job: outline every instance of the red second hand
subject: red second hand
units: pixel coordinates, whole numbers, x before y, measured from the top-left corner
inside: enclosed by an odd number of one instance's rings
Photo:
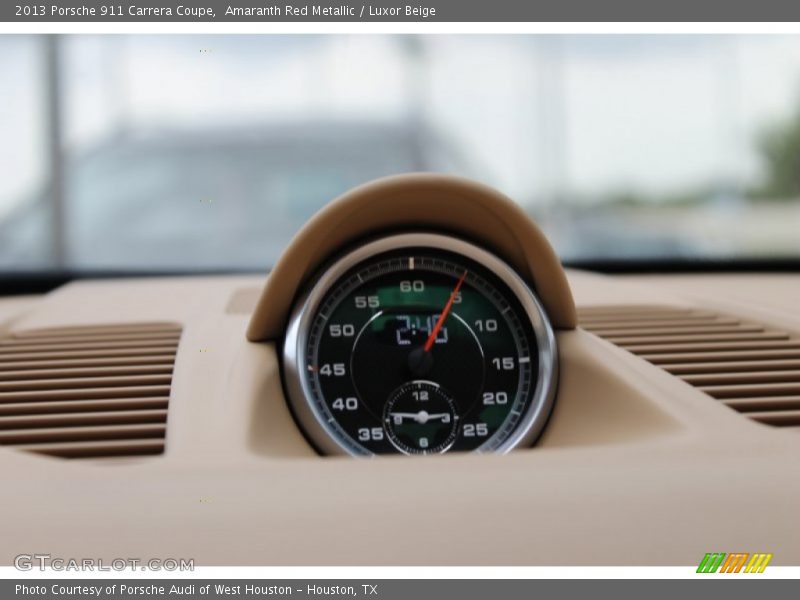
[[[424,346],[424,352],[429,352],[433,345],[451,309],[457,295],[467,275],[467,271],[465,271],[458,281],[444,309],[440,315],[434,327],[428,337]]]

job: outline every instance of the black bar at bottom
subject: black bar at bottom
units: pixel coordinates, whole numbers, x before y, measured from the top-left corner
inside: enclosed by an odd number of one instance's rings
[[[707,600],[711,598],[724,598],[728,600],[762,600],[797,597],[798,580],[767,579],[758,575],[724,574],[706,574],[690,579],[660,580],[645,579],[627,580],[550,580],[538,579],[516,580],[452,580],[430,579],[381,580],[361,579],[339,580],[228,580],[156,579],[152,580],[94,579],[33,579],[0,581],[0,599],[79,600],[94,598],[105,600],[158,599],[234,599],[251,600],[269,598],[276,600],[292,599],[309,600],[352,598],[375,600],[479,600],[585,598],[593,600],[613,599],[618,600],[676,600]]]

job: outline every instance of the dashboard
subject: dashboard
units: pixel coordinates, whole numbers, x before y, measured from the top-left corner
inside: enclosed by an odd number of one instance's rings
[[[384,180],[357,189],[325,208],[299,234],[268,276],[205,276],[76,281],[45,295],[0,299],[0,468],[10,482],[0,515],[0,564],[12,564],[14,555],[32,550],[60,556],[169,556],[195,559],[199,565],[479,565],[691,565],[712,549],[772,552],[774,565],[800,562],[800,469],[796,460],[800,447],[800,278],[794,274],[609,275],[564,270],[540,230],[514,203],[491,189],[452,177],[417,175]]]

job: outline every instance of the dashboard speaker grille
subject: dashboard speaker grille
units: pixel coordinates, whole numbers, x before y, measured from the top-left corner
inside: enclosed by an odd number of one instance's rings
[[[83,458],[162,454],[165,446],[167,411],[174,363],[181,332],[180,326],[168,323],[135,324],[41,329],[16,332],[0,339],[0,444],[21,450],[65,458]]]
[[[786,332],[711,311],[658,306],[584,307],[578,311],[581,327],[669,372],[730,407],[761,423],[782,427],[800,427],[800,338]]]

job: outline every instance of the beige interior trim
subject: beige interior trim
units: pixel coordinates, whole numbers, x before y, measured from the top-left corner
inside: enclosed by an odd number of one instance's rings
[[[583,329],[557,332],[560,355],[559,397],[546,431],[534,449],[520,449],[504,456],[467,454],[414,458],[391,456],[367,460],[317,456],[296,426],[283,397],[276,344],[245,342],[249,308],[239,292],[259,288],[262,276],[221,276],[75,282],[26,305],[0,299],[1,329],[32,340],[28,333],[44,328],[156,322],[181,322],[183,330],[169,394],[166,452],[155,457],[65,460],[0,446],[0,470],[5,476],[0,517],[0,565],[10,565],[19,553],[45,552],[59,557],[193,557],[198,565],[695,565],[708,551],[774,552],[773,565],[800,565],[800,522],[796,504],[800,493],[800,427],[769,427],[742,415],[673,374]],[[799,335],[800,278],[796,275],[639,276],[611,277],[571,271],[568,275],[579,307],[655,304],[722,314]],[[81,399],[58,402],[76,409],[69,414],[100,412],[111,407],[159,411],[168,407],[164,397]],[[86,440],[78,447],[83,457],[95,451],[97,442]],[[136,451],[145,452],[158,439],[144,437]],[[18,413],[24,403],[12,402],[0,408]],[[40,415],[54,408],[52,401],[42,400]],[[236,311],[225,311],[237,294],[241,302]],[[99,360],[118,366],[116,353]]]
[[[573,329],[576,324],[575,306],[564,271],[554,251],[540,229],[517,204],[493,189],[464,179],[439,174],[413,174],[382,179],[356,188],[325,207],[302,228],[271,271],[250,322],[247,334],[249,341],[275,340],[282,336],[293,301],[303,284],[328,260],[346,247],[368,237],[389,232],[416,229],[450,233],[470,240],[492,251],[511,265],[534,287],[555,329]]]

